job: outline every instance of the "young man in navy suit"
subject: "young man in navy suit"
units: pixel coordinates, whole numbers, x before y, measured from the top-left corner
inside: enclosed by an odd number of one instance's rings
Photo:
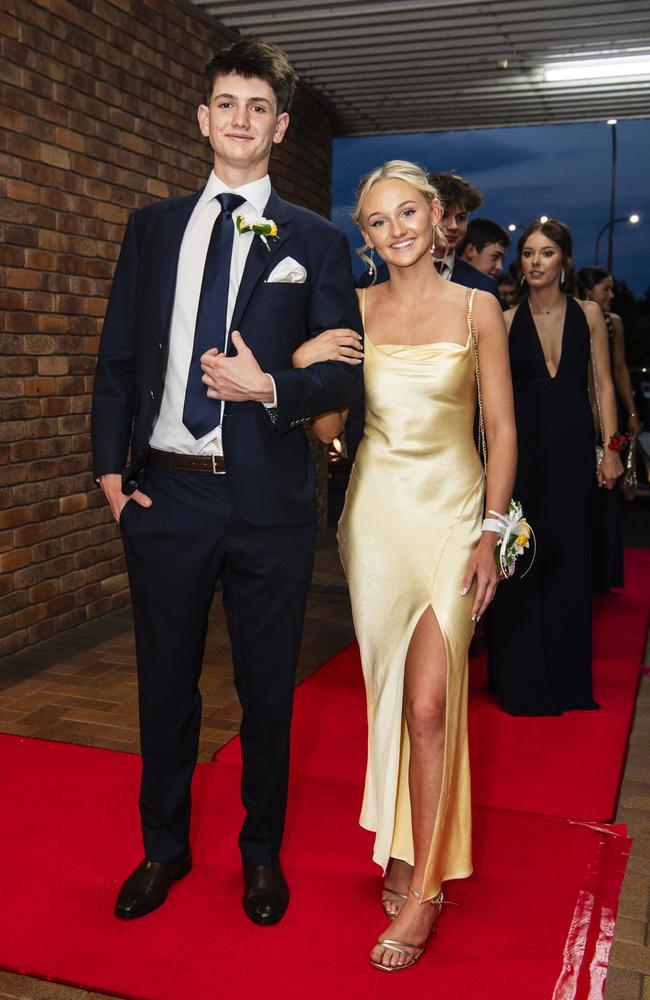
[[[220,580],[232,647],[235,681],[242,708],[242,797],[246,815],[239,839],[244,873],[244,911],[257,924],[272,924],[283,916],[290,896],[279,862],[287,796],[290,728],[295,672],[317,531],[313,467],[302,423],[311,416],[347,405],[362,395],[361,371],[339,361],[293,370],[290,357],[300,343],[328,328],[361,329],[346,237],[319,216],[281,200],[271,187],[267,169],[273,145],[282,142],[297,78],[280,49],[245,38],[216,54],[206,67],[204,103],[198,109],[199,128],[213,150],[213,170],[204,189],[196,195],[155,203],[133,214],[127,226],[101,338],[93,399],[92,426],[94,473],[122,530],[133,603],[138,664],[142,775],[139,801],[145,857],[121,888],[114,912],[128,919],[149,913],[164,902],[172,884],[190,871],[190,786],[198,748],[201,708],[199,687],[208,616],[216,583]]]

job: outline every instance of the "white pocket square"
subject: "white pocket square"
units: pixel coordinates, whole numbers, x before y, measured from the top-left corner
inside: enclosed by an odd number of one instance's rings
[[[269,283],[304,283],[307,277],[307,273],[305,267],[291,257],[287,257],[278,263],[266,280]]]

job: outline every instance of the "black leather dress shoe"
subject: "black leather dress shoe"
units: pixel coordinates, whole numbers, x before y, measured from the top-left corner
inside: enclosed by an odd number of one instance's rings
[[[268,925],[276,923],[282,918],[287,908],[289,900],[289,889],[279,865],[257,865],[245,864],[243,868],[244,873],[245,887],[243,898],[243,909],[247,916],[254,922],[261,925]]]
[[[192,867],[190,851],[178,861],[173,863],[162,863],[150,861],[145,858],[124,883],[119,893],[114,912],[117,917],[124,919],[132,919],[148,914],[164,903],[172,884],[189,873]]]

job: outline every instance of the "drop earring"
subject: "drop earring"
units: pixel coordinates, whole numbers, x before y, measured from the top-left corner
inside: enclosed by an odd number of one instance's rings
[[[565,282],[565,272],[564,268],[562,268],[560,278],[560,288],[562,289],[563,286]]]
[[[430,251],[432,257],[435,257],[436,247],[436,237],[441,244],[445,245],[445,238],[444,233],[441,228],[438,224],[433,224],[432,227],[433,234],[433,238],[432,245]]]
[[[368,270],[371,277],[375,275],[376,271],[376,267],[374,259],[374,247],[369,247],[370,253],[370,259],[368,263]]]

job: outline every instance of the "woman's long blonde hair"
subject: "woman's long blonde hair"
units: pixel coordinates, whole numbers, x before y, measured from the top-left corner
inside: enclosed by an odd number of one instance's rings
[[[421,167],[413,162],[402,160],[391,160],[374,169],[361,178],[356,193],[356,203],[352,218],[356,225],[362,228],[361,215],[363,203],[373,186],[380,181],[395,179],[401,180],[412,186],[425,197],[429,204],[440,200],[437,190],[430,182],[426,171]],[[376,276],[376,266],[373,260],[367,256],[368,245],[366,243],[355,251]],[[434,225],[433,230],[434,240],[447,245],[446,237],[440,226]]]

